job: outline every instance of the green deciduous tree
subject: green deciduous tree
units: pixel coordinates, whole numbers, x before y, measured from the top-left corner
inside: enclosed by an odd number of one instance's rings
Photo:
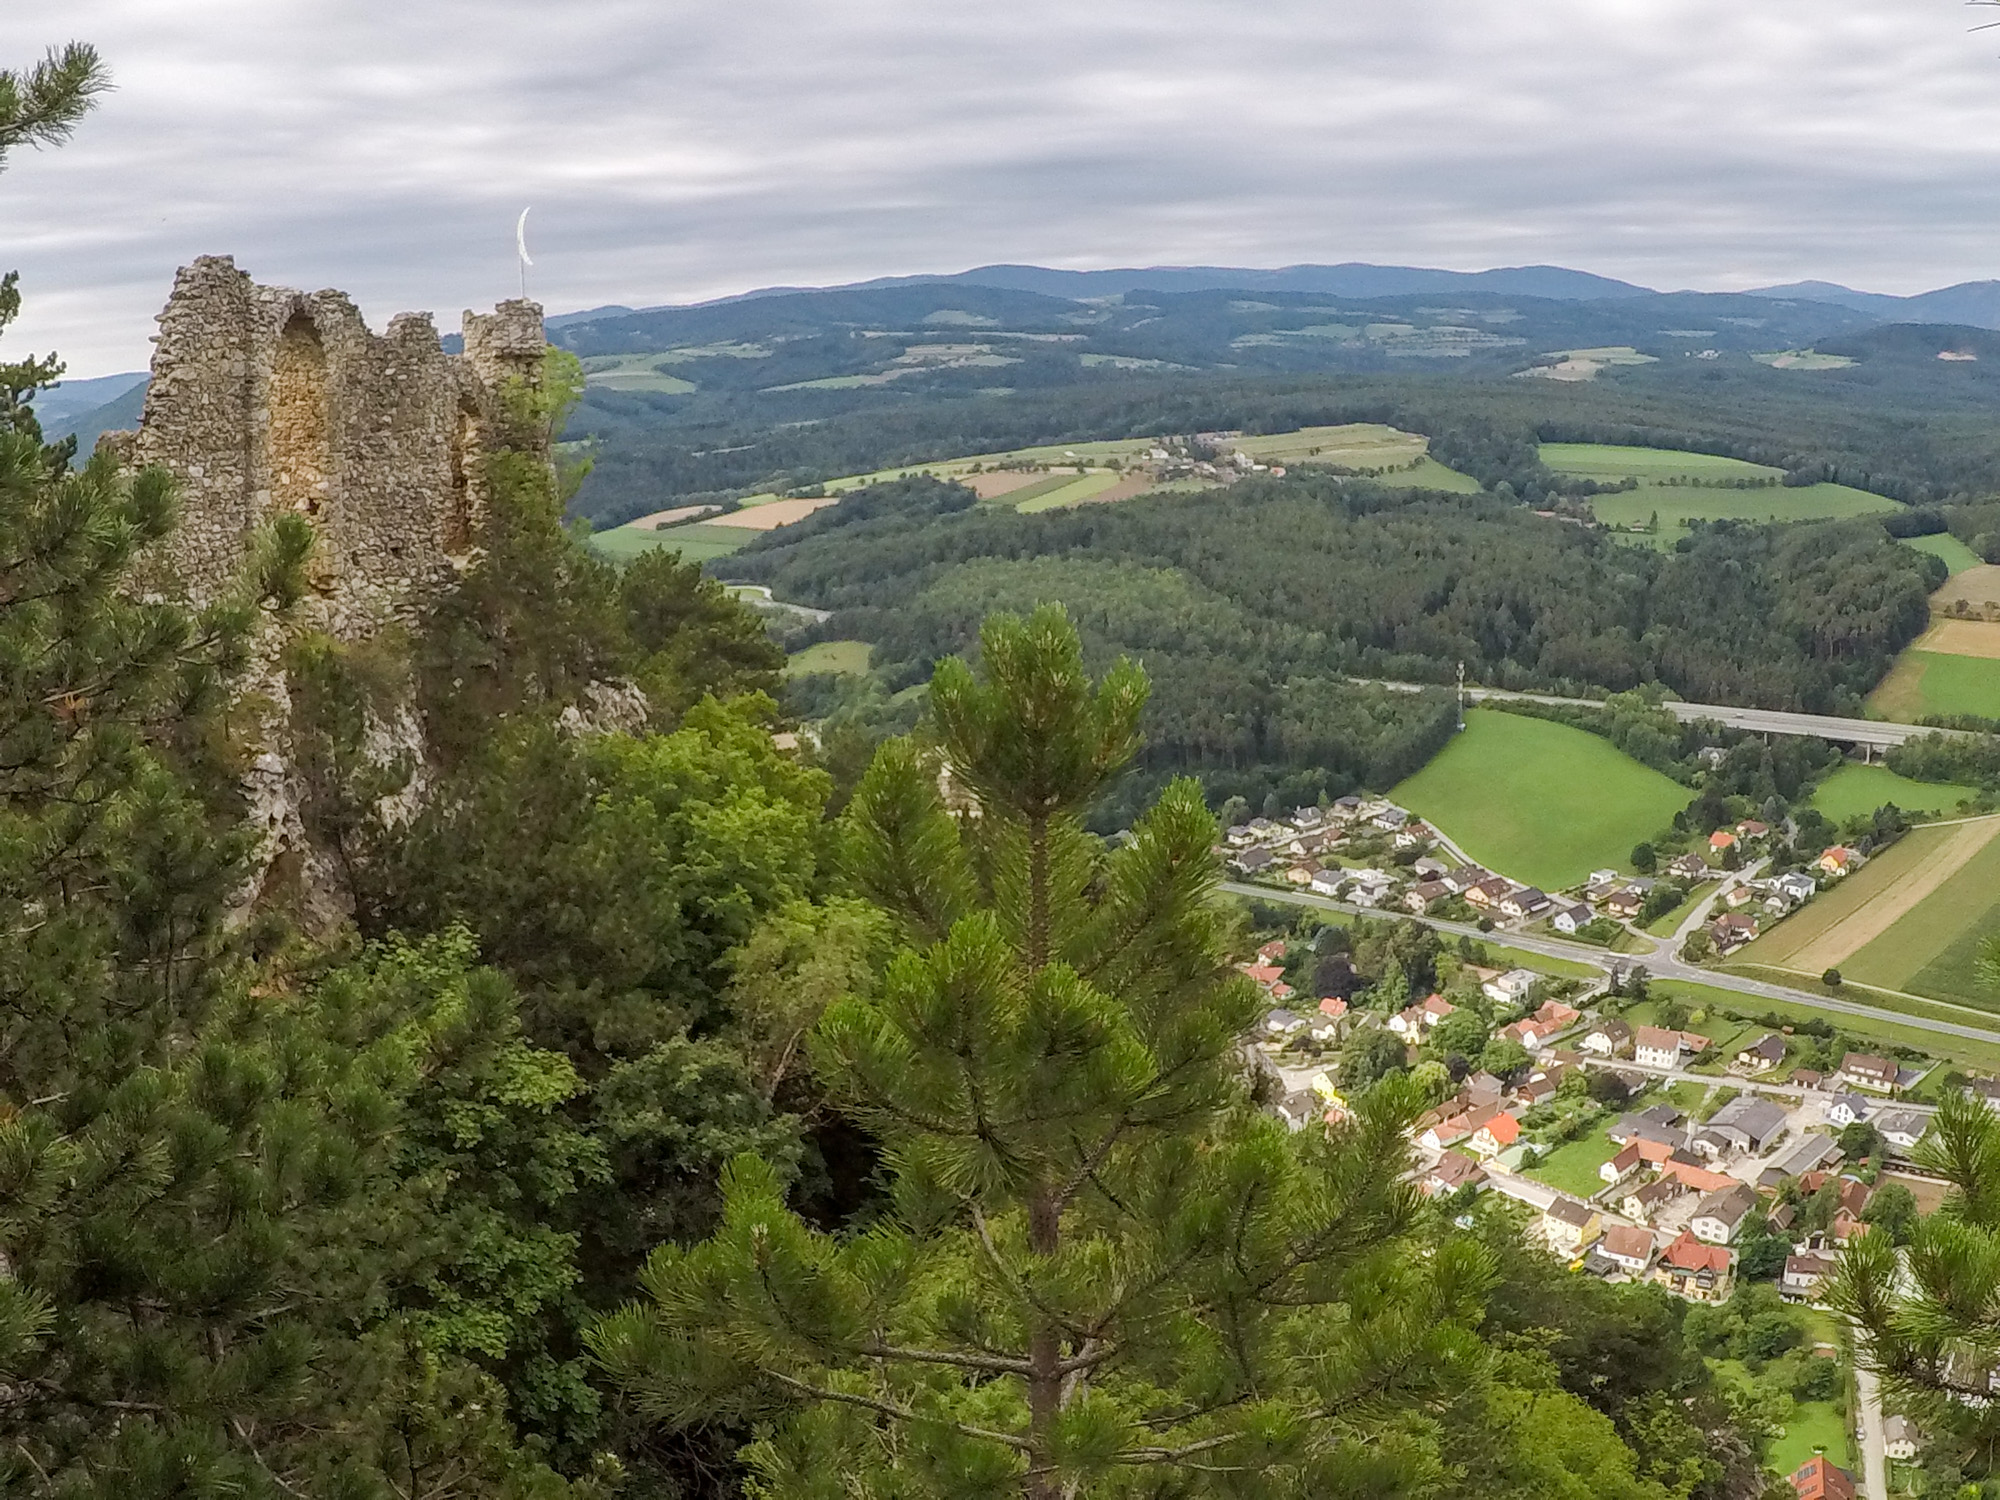
[[[992,621],[982,637],[983,675],[947,662],[932,685],[938,759],[903,741],[882,750],[846,816],[854,883],[889,911],[908,942],[877,997],[839,1000],[818,1025],[812,1055],[825,1087],[885,1143],[893,1207],[872,1229],[848,1239],[814,1232],[789,1210],[768,1164],[740,1157],[726,1175],[723,1228],[703,1246],[657,1251],[643,1277],[648,1299],[599,1325],[598,1354],[641,1408],[672,1424],[730,1415],[768,1423],[749,1455],[760,1491],[768,1495],[1389,1494],[1436,1469],[1436,1452],[1406,1414],[1477,1379],[1483,1360],[1470,1326],[1487,1279],[1484,1253],[1462,1241],[1411,1254],[1419,1201],[1397,1177],[1414,1100],[1407,1084],[1378,1085],[1346,1126],[1299,1137],[1247,1109],[1235,1049],[1259,999],[1227,966],[1229,926],[1215,901],[1214,826],[1196,786],[1176,783],[1136,827],[1132,844],[1108,856],[1081,831],[1080,815],[1131,754],[1145,682],[1124,664],[1093,685],[1061,612]],[[941,767],[957,814],[939,796]]]

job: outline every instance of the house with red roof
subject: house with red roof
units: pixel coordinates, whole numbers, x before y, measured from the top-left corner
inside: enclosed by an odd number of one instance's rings
[[[1473,1151],[1484,1157],[1496,1156],[1517,1142],[1521,1134],[1520,1122],[1508,1114],[1500,1113],[1488,1119],[1474,1131],[1469,1144]]]
[[[1800,1500],[1856,1500],[1857,1491],[1852,1475],[1830,1463],[1823,1454],[1817,1454],[1787,1477]]]
[[[1730,1293],[1735,1253],[1726,1246],[1705,1244],[1686,1229],[1662,1251],[1653,1273],[1653,1280],[1688,1301],[1717,1302],[1726,1300]]]

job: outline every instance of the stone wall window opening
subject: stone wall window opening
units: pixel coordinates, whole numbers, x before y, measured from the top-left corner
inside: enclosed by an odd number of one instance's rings
[[[326,353],[313,319],[302,311],[293,315],[282,330],[275,353],[270,397],[267,448],[273,509],[296,513],[318,522],[329,502],[333,468]]]

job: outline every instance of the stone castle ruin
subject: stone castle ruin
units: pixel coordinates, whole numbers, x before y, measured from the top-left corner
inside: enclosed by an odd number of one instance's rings
[[[405,618],[445,586],[470,555],[484,519],[483,460],[500,428],[500,389],[509,375],[536,381],[546,343],[540,306],[526,300],[503,301],[492,314],[464,313],[462,355],[446,354],[429,314],[399,314],[381,337],[371,332],[347,295],[259,286],[228,257],[204,257],[181,269],[163,314],[140,428],[119,440],[129,459],[169,469],[181,483],[181,519],[160,561],[168,575],[197,602],[213,597],[236,576],[255,528],[281,512],[302,515],[315,527],[313,623],[343,639],[364,638],[390,619]]]

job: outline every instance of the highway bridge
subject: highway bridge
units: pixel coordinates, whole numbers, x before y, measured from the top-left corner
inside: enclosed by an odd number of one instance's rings
[[[1963,735],[1967,732],[1890,722],[1668,700],[1662,706],[1683,723],[1714,721],[1730,729],[1774,735],[1818,738],[1859,748],[1871,755],[1929,734]],[[1469,686],[1464,691],[1468,701],[1514,700],[1570,706],[1602,708],[1601,701]],[[1443,686],[1381,681],[1376,685],[1412,692]]]

